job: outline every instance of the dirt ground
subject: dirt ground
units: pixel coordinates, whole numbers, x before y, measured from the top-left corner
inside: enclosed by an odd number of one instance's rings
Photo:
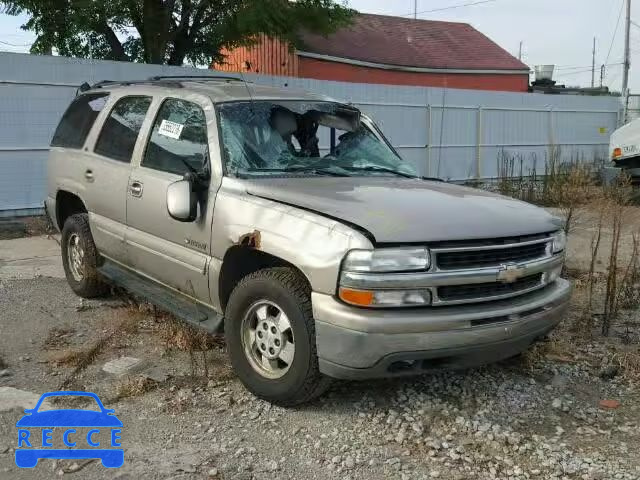
[[[568,270],[578,285],[571,312],[551,338],[522,356],[499,364],[462,372],[445,372],[407,379],[336,383],[330,392],[310,405],[288,410],[269,405],[246,392],[230,370],[222,340],[192,333],[147,306],[140,307],[118,293],[96,301],[82,301],[71,292],[64,279],[47,269],[47,277],[20,255],[3,259],[3,242],[0,248],[0,388],[11,387],[36,394],[61,389],[94,391],[123,423],[122,434],[125,462],[120,469],[106,469],[97,461],[65,461],[41,460],[34,470],[19,469],[13,461],[17,440],[16,422],[22,415],[21,409],[0,410],[0,478],[79,478],[282,479],[531,479],[640,479],[640,390],[634,360],[640,357],[638,311],[629,313],[624,324],[615,324],[610,338],[590,337],[582,322],[585,298],[583,279],[594,222],[593,213],[582,212],[570,237]],[[129,356],[142,361],[135,369],[121,376],[101,370],[107,361]],[[49,262],[56,245],[38,255]],[[621,259],[630,252],[630,234]],[[632,217],[640,224],[640,208]]]

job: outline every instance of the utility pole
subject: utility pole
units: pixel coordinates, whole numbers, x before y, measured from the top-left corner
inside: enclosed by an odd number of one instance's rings
[[[591,84],[591,88],[594,88],[595,84],[595,65],[596,45],[596,38],[595,36],[593,40],[592,61],[592,67]]]
[[[414,19],[417,19],[417,14],[418,4],[417,6],[418,0],[414,0]]]
[[[624,103],[623,124],[625,124],[627,119],[628,99],[628,83],[630,64],[630,35],[631,13],[631,0],[626,0],[626,10],[625,33],[624,58],[623,70],[622,91],[623,99]]]
[[[600,88],[602,88],[605,74],[605,70],[606,68],[604,64],[602,64],[600,70]]]
[[[522,49],[523,43],[521,40],[519,44],[519,48],[518,59],[521,60],[522,60]]]

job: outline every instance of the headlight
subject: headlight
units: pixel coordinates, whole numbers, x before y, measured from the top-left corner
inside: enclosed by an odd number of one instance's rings
[[[346,255],[343,265],[343,270],[355,272],[392,272],[426,270],[430,265],[430,256],[428,251],[425,247],[412,248],[388,248],[372,250],[353,250]]]
[[[566,231],[562,230],[557,232],[553,235],[553,241],[552,250],[554,254],[561,252],[566,248],[567,241],[567,237],[565,232]]]
[[[432,299],[430,290],[358,290],[344,287],[340,287],[339,292],[340,298],[345,302],[354,305],[364,307],[400,307],[423,306],[430,304]]]

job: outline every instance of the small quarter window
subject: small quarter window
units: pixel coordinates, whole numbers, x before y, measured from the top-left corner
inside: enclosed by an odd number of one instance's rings
[[[141,96],[131,96],[122,98],[115,104],[104,124],[95,147],[95,152],[101,155],[120,161],[128,163],[130,162],[139,133],[152,100],[151,97]]]
[[[208,153],[207,130],[205,115],[201,107],[193,103],[176,99],[167,99],[162,105],[155,120],[149,141],[141,165],[150,168],[171,173],[182,175],[189,172],[202,172]]]
[[[54,147],[79,148],[78,149],[82,147],[98,115],[104,107],[109,94],[107,93],[81,95],[74,99],[64,114],[54,134],[50,145]]]

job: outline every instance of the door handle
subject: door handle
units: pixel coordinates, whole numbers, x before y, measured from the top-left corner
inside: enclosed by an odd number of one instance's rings
[[[143,188],[142,183],[138,182],[139,181],[135,181],[130,184],[130,192],[132,196],[136,197],[140,197],[142,196]]]
[[[93,182],[94,180],[94,176],[92,170],[88,169],[87,169],[84,174],[85,179],[89,182]]]

